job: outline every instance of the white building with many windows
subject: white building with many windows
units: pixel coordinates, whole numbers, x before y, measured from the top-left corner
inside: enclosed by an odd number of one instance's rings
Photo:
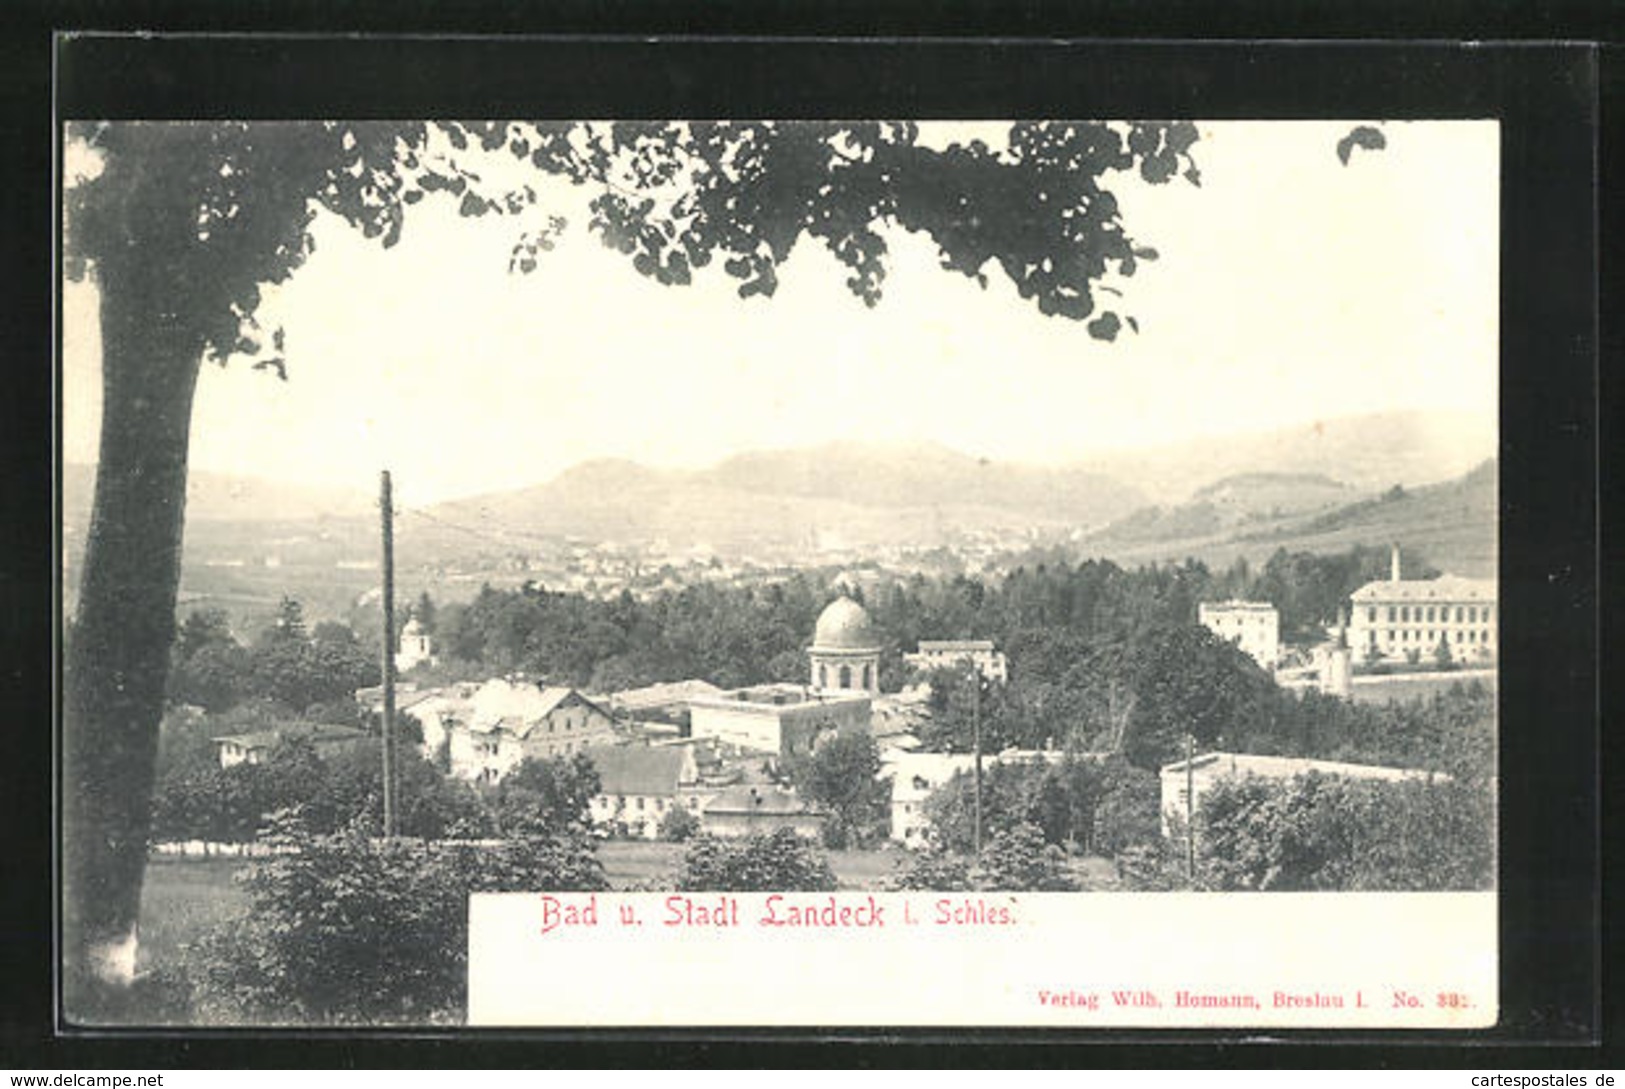
[[[655,746],[592,746],[583,751],[592,761],[599,776],[600,792],[589,801],[589,815],[594,825],[610,833],[652,840],[659,837],[660,827],[674,809],[687,809],[698,824],[702,807],[717,791],[702,786],[692,744]]]
[[[608,712],[573,689],[557,686],[544,686],[524,680],[494,679],[487,682],[471,695],[464,717],[452,723],[447,732],[450,769],[453,776],[487,784],[496,782],[528,758],[540,759],[573,755],[592,745],[610,744],[615,738],[614,721]]]
[[[1448,652],[1450,662],[1471,664],[1492,662],[1496,659],[1497,635],[1496,582],[1448,575],[1429,580],[1404,580],[1401,575],[1398,552],[1395,548],[1390,579],[1366,584],[1352,594],[1348,641],[1355,663],[1406,660],[1426,662],[1442,659],[1441,644]]]
[[[1202,602],[1198,608],[1198,621],[1220,638],[1235,644],[1266,670],[1273,670],[1280,659],[1279,614],[1275,607],[1267,602],[1232,600],[1223,602]]]
[[[915,653],[904,655],[905,662],[924,672],[947,668],[974,667],[985,679],[1001,682],[1008,681],[1008,667],[1006,655],[996,650],[992,640],[921,640]]]

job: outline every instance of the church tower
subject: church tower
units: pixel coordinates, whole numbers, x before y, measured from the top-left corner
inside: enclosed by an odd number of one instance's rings
[[[862,605],[843,595],[827,606],[817,621],[813,643],[809,650],[812,688],[816,691],[872,695],[879,694],[878,669],[880,642],[873,630],[867,612]]]

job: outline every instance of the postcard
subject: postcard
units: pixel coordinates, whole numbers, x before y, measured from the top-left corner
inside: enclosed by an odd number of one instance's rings
[[[562,1027],[1485,1028],[1498,1022],[1497,803],[1500,126],[1495,120],[1055,118],[991,120],[67,120],[62,133],[63,1002],[68,1025]]]

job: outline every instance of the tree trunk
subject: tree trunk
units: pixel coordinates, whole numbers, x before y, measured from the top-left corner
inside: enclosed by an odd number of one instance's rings
[[[159,296],[163,270],[127,266],[122,274],[99,268],[103,361],[103,410],[93,512],[85,549],[79,601],[64,674],[65,696],[62,727],[64,1014],[75,1023],[107,1023],[128,1018],[135,963],[138,918],[150,828],[159,722],[162,715],[181,561],[191,407],[201,358],[201,342]]]

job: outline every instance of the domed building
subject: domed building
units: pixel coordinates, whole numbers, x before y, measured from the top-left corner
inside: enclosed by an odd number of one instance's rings
[[[745,751],[770,753],[786,759],[806,755],[830,736],[872,732],[872,699],[878,692],[878,663],[880,644],[864,607],[843,596],[825,608],[816,625],[809,653],[812,684],[764,683],[743,688],[700,694],[688,699],[692,738],[714,738]]]
[[[829,604],[818,619],[809,653],[812,687],[821,692],[845,692],[875,695],[879,693],[878,668],[880,641],[873,628],[867,611],[861,604],[843,595]]]
[[[407,623],[401,633],[399,647],[395,659],[395,667],[398,672],[406,672],[421,663],[427,663],[432,666],[438,663],[433,651],[432,638],[414,615]]]

